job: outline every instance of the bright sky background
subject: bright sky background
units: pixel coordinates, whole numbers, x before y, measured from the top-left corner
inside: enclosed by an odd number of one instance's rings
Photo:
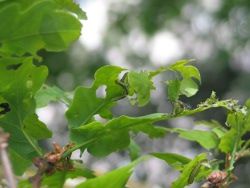
[[[83,21],[84,26],[80,40],[86,47],[87,49],[92,50],[99,49],[102,45],[102,37],[104,33],[108,23],[108,19],[107,14],[109,8],[109,4],[113,1],[111,0],[104,1],[102,0],[88,0],[83,2],[82,2],[81,6],[87,14],[88,19],[85,21]],[[172,60],[174,60],[181,56],[183,53],[181,49],[180,41],[176,37],[173,33],[163,31],[158,33],[150,40],[146,40],[146,45],[149,49],[149,57],[153,64],[159,65],[163,65]],[[111,55],[111,57],[115,56],[119,59],[122,59],[121,55],[118,49],[113,49],[108,56]],[[141,36],[143,36],[143,33],[139,33],[138,38],[134,38],[132,45],[135,45],[141,42]],[[145,49],[145,43],[143,43],[143,46],[138,46]],[[122,62],[119,64],[124,66]],[[136,48],[136,46],[131,46],[134,47]]]

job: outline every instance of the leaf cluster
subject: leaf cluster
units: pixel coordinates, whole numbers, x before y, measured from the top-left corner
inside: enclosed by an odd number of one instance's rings
[[[146,159],[154,157],[163,160],[174,169],[180,172],[179,177],[172,183],[171,188],[182,188],[193,183],[206,180],[210,187],[227,186],[235,180],[233,173],[236,163],[240,158],[249,156],[250,152],[249,148],[250,142],[243,137],[250,131],[250,114],[249,101],[242,107],[234,100],[219,100],[213,91],[210,97],[193,108],[190,108],[179,99],[183,97],[192,97],[198,92],[201,79],[199,70],[188,60],[181,60],[166,67],[161,67],[156,70],[128,70],[122,67],[108,65],[102,67],[96,71],[91,87],[79,86],[71,93],[66,92],[55,86],[49,86],[45,84],[48,73],[47,66],[34,64],[35,61],[42,61],[37,54],[39,50],[44,49],[48,51],[60,51],[65,49],[79,37],[82,26],[80,20],[86,18],[85,13],[71,0],[33,0],[28,2],[23,0],[14,1],[0,1],[0,19],[5,21],[0,23],[0,126],[10,134],[9,147],[9,155],[16,175],[21,176],[31,166],[32,162],[38,167],[36,179],[20,181],[19,187],[30,187],[34,185],[53,187],[63,187],[66,180],[70,178],[84,177],[87,179],[76,187],[89,188],[103,187],[116,188],[125,188],[135,166]],[[215,153],[219,152],[225,155],[225,160],[218,160],[214,154],[211,160],[205,152],[198,155],[192,159],[175,153],[151,153],[146,157],[142,155],[140,147],[134,140],[134,134],[147,134],[151,139],[163,137],[168,134],[176,134],[182,139],[198,143],[205,151]],[[64,103],[67,107],[65,115],[68,121],[68,126],[71,147],[59,147],[51,152],[46,152],[39,146],[38,141],[50,138],[53,134],[44,123],[40,121],[36,113],[36,109],[48,105],[51,101]],[[121,100],[129,100],[131,104],[140,107],[147,105],[150,101],[152,91],[157,89],[154,83],[154,77],[160,74],[169,74],[174,73],[173,79],[163,81],[167,88],[167,98],[173,105],[173,111],[169,113],[155,113],[137,117],[123,115],[114,117],[112,109]],[[125,150],[129,152],[131,163],[126,166],[113,170],[101,176],[95,177],[91,171],[70,158],[72,152],[79,149],[82,155],[85,150],[95,157],[104,157],[114,152]],[[206,130],[176,128],[167,126],[167,120],[184,116],[194,115],[212,108],[224,108],[227,114],[227,119],[224,125],[214,121],[203,121],[198,123],[206,127]],[[210,177],[217,171],[224,175],[219,182]],[[162,122],[163,126],[159,126],[157,122]],[[221,167],[220,163],[224,163],[224,168]]]

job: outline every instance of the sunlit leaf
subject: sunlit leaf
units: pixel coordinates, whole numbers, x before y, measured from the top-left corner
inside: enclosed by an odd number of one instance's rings
[[[194,95],[198,92],[198,85],[191,79],[183,79],[180,84],[180,93],[188,97],[190,97]]]
[[[75,14],[81,19],[85,19],[87,18],[86,14],[80,7],[80,5],[76,4],[75,1],[71,0],[55,0],[59,7],[60,8],[67,10],[69,12],[71,12]]]
[[[28,4],[17,1],[8,2],[4,2],[0,9],[0,20],[5,20],[0,23],[0,42],[1,46],[0,51],[5,54],[16,55],[20,56],[26,53],[29,53],[35,56],[37,51],[44,48],[49,51],[60,51],[65,49],[74,41],[79,37],[81,29],[81,23],[75,16],[70,13],[73,9],[74,13],[84,15],[74,6],[72,1],[66,0],[63,2],[59,0],[60,4],[53,0],[36,0],[38,1],[33,1]],[[72,5],[66,9],[65,5]]]
[[[51,87],[46,85],[43,85],[40,90],[39,89],[35,96],[36,102],[36,104],[37,108],[47,106],[50,102],[54,101],[53,102],[59,101],[64,103],[65,104],[69,105],[69,104],[71,101],[70,97],[68,96],[66,92],[65,92],[59,88],[55,86]]]

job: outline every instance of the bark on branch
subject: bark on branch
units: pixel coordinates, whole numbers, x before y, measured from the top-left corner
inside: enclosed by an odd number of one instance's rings
[[[5,178],[7,182],[9,188],[16,188],[16,182],[13,174],[11,164],[8,155],[7,150],[9,134],[2,131],[4,130],[0,129],[0,157],[2,165]]]

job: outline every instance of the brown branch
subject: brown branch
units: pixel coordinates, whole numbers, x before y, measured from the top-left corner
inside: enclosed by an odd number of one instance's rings
[[[54,172],[59,171],[63,171],[72,170],[73,168],[73,166],[69,158],[71,157],[62,158],[63,153],[68,150],[74,145],[70,144],[69,144],[64,147],[62,147],[59,145],[55,143],[53,143],[54,150],[45,154],[43,157],[38,157],[33,159],[33,163],[38,169],[35,175],[29,178],[30,182],[32,183],[32,187],[35,188],[39,188],[41,187],[42,179],[44,175],[52,175]]]
[[[2,129],[0,129],[0,158],[2,163],[4,175],[7,181],[8,187],[11,188],[16,188],[16,182],[13,174],[11,164],[8,155],[7,150],[9,134],[8,133],[4,133]]]

